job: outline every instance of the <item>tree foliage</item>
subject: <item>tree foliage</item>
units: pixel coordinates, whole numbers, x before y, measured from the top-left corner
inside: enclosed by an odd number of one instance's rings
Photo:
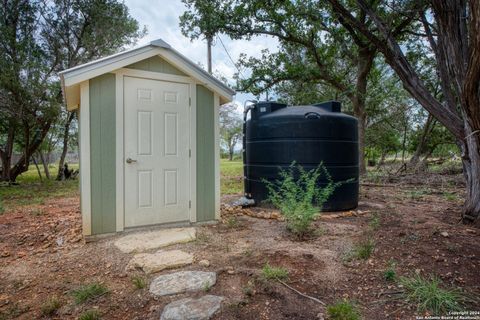
[[[227,104],[220,107],[219,116],[220,128],[220,132],[221,142],[224,147],[228,153],[230,162],[233,158],[234,152],[236,146],[242,137],[242,120],[236,109],[238,107],[232,103],[231,104]]]
[[[12,0],[0,2],[0,157],[2,165],[0,180],[14,181],[19,174],[27,170],[31,157],[43,142],[52,126],[58,121],[62,104],[62,94],[57,73],[62,70],[109,54],[134,43],[137,38],[143,35],[145,31],[140,30],[138,22],[129,15],[128,8],[122,3],[115,0],[57,0],[49,2],[37,0]],[[12,164],[12,157],[14,149],[21,153],[20,160]]]

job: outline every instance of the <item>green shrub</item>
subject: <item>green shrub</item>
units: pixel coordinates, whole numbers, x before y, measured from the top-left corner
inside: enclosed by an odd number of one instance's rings
[[[286,280],[288,277],[288,270],[284,268],[280,267],[271,267],[267,262],[262,269],[262,273],[261,274],[263,279],[268,280]]]
[[[360,314],[355,305],[351,302],[347,300],[336,302],[336,303],[332,305],[328,305],[326,309],[328,317],[328,319],[333,320],[361,320]]]
[[[99,283],[91,283],[93,284],[85,285],[83,286],[78,289],[73,291],[72,294],[77,304],[83,303],[87,301],[92,300],[109,292],[109,289],[103,285]]]
[[[93,310],[88,310],[83,313],[79,316],[78,320],[99,320],[101,319],[101,315],[99,311],[97,310],[91,309]]]
[[[419,312],[429,311],[435,315],[441,315],[453,311],[459,311],[463,310],[461,301],[465,299],[457,289],[443,289],[441,280],[435,277],[431,277],[431,279],[426,279],[417,274],[416,276],[409,278],[404,277],[400,279],[400,282],[403,286],[405,290],[405,297],[408,302],[415,303]]]
[[[55,296],[53,296],[49,298],[41,305],[41,312],[43,316],[50,316],[55,314],[56,312],[62,305],[61,301]]]
[[[302,237],[312,232],[311,224],[320,213],[322,206],[329,198],[337,187],[343,183],[339,182],[334,183],[325,167],[321,164],[315,169],[306,172],[302,166],[296,166],[293,162],[287,170],[280,169],[280,179],[273,183],[269,181],[263,180],[269,192],[268,200],[277,208],[278,208],[286,220],[288,230],[297,236]],[[323,175],[329,182],[323,187],[318,187],[317,182]]]
[[[139,290],[144,288],[147,286],[147,282],[146,282],[145,278],[142,277],[138,275],[134,275],[136,276],[132,276],[131,280],[136,289],[140,289]]]

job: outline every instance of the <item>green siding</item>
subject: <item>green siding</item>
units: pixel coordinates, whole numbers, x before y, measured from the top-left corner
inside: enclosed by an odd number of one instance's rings
[[[116,139],[115,134],[116,130],[115,107],[115,74],[105,74],[89,80],[90,108],[90,131],[91,185],[91,212],[92,234],[96,234],[112,232],[116,232],[116,199],[115,195],[116,187],[116,167],[115,150]]]
[[[214,119],[214,93],[201,85],[196,85],[197,92],[196,96],[197,102],[197,117],[196,121],[197,133],[197,187],[197,221],[207,221],[215,219],[215,141],[214,130],[215,126]]]
[[[165,73],[169,74],[185,76],[186,74],[181,71],[160,57],[159,56],[155,56],[138,62],[125,67],[128,68],[154,72]]]

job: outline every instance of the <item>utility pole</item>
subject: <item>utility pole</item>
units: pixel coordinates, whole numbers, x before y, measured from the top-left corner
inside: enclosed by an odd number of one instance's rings
[[[211,74],[212,74],[212,54],[211,50],[212,42],[212,37],[211,35],[207,35],[207,63],[208,73]]]

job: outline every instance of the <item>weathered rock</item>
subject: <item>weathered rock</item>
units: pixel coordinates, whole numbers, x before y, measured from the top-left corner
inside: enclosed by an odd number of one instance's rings
[[[150,293],[157,296],[161,296],[201,290],[205,288],[213,286],[216,282],[216,272],[188,271],[181,271],[173,273],[159,276],[152,281],[150,285]]]
[[[223,297],[211,295],[207,295],[197,299],[187,298],[172,302],[165,307],[163,311],[160,320],[205,320],[209,319],[220,309]]]
[[[193,255],[180,250],[172,250],[170,251],[158,251],[152,254],[147,253],[143,253],[137,254],[131,259],[127,266],[127,270],[142,269],[146,274],[158,272],[165,269],[170,269],[194,263],[193,262]]]
[[[196,232],[195,228],[170,228],[168,229],[163,229],[154,231],[142,232],[127,235],[122,237],[115,242],[115,244],[123,253],[142,252],[178,243],[183,243],[191,241],[196,238]]]
[[[203,259],[205,260],[200,260],[198,263],[199,265],[205,267],[209,267],[210,265],[210,264],[209,260]]]

